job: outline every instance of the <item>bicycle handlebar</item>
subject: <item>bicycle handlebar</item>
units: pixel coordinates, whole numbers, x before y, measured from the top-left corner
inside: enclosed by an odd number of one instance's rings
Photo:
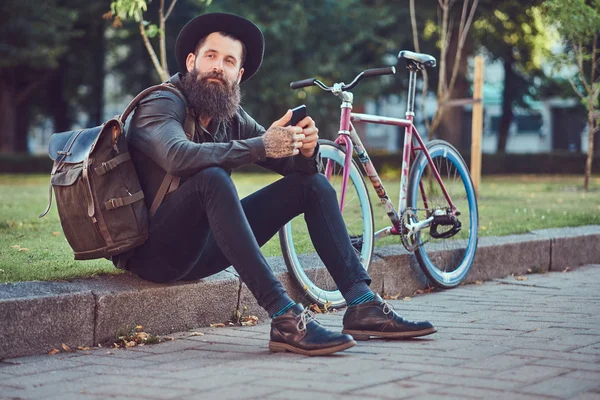
[[[297,89],[314,85],[319,86],[322,90],[330,92],[335,88],[340,88],[342,92],[349,90],[355,87],[364,77],[368,77],[384,75],[395,74],[396,70],[394,66],[390,67],[368,69],[363,71],[356,76],[350,84],[339,83],[332,86],[327,86],[316,78],[311,78],[293,82],[290,83],[290,89]]]

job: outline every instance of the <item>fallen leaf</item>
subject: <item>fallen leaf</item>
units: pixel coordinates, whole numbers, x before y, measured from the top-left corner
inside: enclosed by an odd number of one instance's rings
[[[137,330],[141,331],[143,328],[143,326],[142,325],[138,325],[137,327],[136,325],[136,330]]]
[[[528,280],[528,278],[524,276],[518,275],[520,276],[515,276],[515,279],[519,281],[523,281]]]
[[[54,355],[60,353],[60,350],[56,348],[52,348],[54,349],[50,350],[48,354],[50,355]]]
[[[174,337],[170,337],[168,336],[163,338],[165,339],[163,340],[174,341],[175,339]]]
[[[411,299],[412,298],[407,296],[402,299],[405,301],[410,301]]]
[[[51,233],[53,234],[51,235],[56,236],[60,236],[61,233],[57,231]]]
[[[564,273],[565,273],[569,271],[570,271],[570,267],[567,267],[563,270],[561,271]]]
[[[136,342],[134,341],[126,341],[125,343],[125,347],[128,348],[130,348],[136,346]]]
[[[480,280],[476,280],[474,283],[477,285],[482,285],[483,283],[484,282]]]
[[[11,245],[10,247],[14,249],[18,249],[22,247],[19,245]]]
[[[190,337],[195,336],[204,336],[204,333],[200,332],[191,332],[189,335]]]
[[[384,294],[383,299],[388,300],[396,300],[400,297],[400,293],[399,293],[395,295],[385,295]]]
[[[83,351],[91,350],[91,348],[87,346],[78,346],[77,349]]]
[[[536,328],[535,331],[539,331],[542,329],[540,328]]]
[[[225,324],[223,323],[213,323],[215,324],[210,324],[210,327],[213,328],[221,328],[225,327]]]
[[[21,252],[26,252],[31,251],[27,248],[19,248],[18,251]]]
[[[70,347],[64,343],[62,343],[61,346],[66,352],[70,352],[72,351]]]
[[[249,316],[242,318],[241,323],[242,326],[253,326],[257,324],[258,322],[258,317],[253,315],[249,315]]]

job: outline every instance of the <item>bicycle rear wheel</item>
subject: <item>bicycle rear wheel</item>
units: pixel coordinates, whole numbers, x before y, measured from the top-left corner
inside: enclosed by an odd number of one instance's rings
[[[444,288],[450,288],[459,285],[466,277],[474,260],[478,241],[478,210],[475,192],[466,163],[456,149],[446,141],[434,140],[427,145],[428,151],[455,206],[460,213],[458,217],[462,228],[457,232],[448,232],[453,236],[447,237],[437,229],[451,229],[447,226],[434,226],[419,231],[415,245],[419,246],[414,252],[420,266],[433,283]],[[409,179],[407,204],[409,213],[406,218],[422,221],[430,217],[434,210],[447,210],[448,203],[437,181],[431,171],[431,167],[424,153],[421,151],[414,162]],[[423,193],[427,202],[427,209],[425,206]]]
[[[334,308],[342,307],[346,304],[333,279],[318,255],[311,241],[303,215],[297,217],[283,227],[279,232],[280,242],[284,259],[290,273],[311,301],[321,306],[327,305]],[[354,161],[351,165],[345,203],[342,215],[349,235],[356,252],[364,268],[368,269],[372,257],[374,234],[372,209],[367,188],[358,167]],[[330,182],[340,197],[345,153],[342,147],[330,141],[320,140],[320,152],[322,159],[319,173],[324,174],[328,159],[333,161],[332,173]]]

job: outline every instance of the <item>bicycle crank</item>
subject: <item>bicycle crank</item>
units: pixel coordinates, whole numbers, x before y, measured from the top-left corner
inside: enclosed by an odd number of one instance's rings
[[[438,239],[442,239],[449,238],[453,236],[458,233],[461,229],[461,223],[457,217],[461,213],[457,211],[455,215],[448,209],[444,210],[438,209],[433,212],[433,220],[430,226],[430,233],[431,237]],[[439,229],[441,228],[446,230],[440,231]]]

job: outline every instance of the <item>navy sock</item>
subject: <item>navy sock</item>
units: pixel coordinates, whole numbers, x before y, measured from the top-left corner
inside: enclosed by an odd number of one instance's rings
[[[373,300],[375,296],[368,286],[365,282],[360,282],[355,284],[347,291],[343,293],[343,295],[349,307],[350,306],[365,303]]]
[[[266,309],[267,313],[269,314],[270,318],[274,318],[283,314],[296,304],[291,298],[284,294],[280,299],[270,305]]]

